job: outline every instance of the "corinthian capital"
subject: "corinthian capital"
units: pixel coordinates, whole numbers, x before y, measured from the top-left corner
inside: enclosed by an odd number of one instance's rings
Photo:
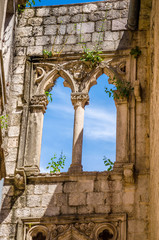
[[[47,104],[48,104],[48,100],[45,94],[41,94],[43,95],[34,95],[31,100],[30,102],[30,106],[33,112],[34,111],[41,111],[45,112]]]
[[[75,110],[78,106],[80,106],[84,108],[86,104],[87,106],[89,103],[89,95],[85,93],[78,92],[76,93],[72,93],[71,96],[71,100]]]

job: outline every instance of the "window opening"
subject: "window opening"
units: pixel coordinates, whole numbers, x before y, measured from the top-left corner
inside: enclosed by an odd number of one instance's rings
[[[113,234],[110,233],[109,230],[105,229],[104,231],[99,234],[99,240],[111,240],[113,238]]]
[[[62,150],[66,157],[65,166],[61,171],[67,171],[71,163],[72,159],[72,145],[73,133],[74,111],[73,106],[71,102],[71,89],[63,86],[63,78],[59,77],[56,81],[56,83],[51,92],[52,96],[52,101],[48,104],[46,112],[44,115],[43,133],[42,138],[41,156],[40,167],[41,172],[47,172],[46,168],[48,165],[48,163],[56,152],[58,159]]]
[[[46,238],[43,234],[42,232],[39,232],[36,237],[33,237],[33,240],[46,240]]]
[[[116,107],[113,98],[109,98],[108,94],[105,93],[105,87],[110,88],[114,87],[114,85],[108,83],[108,77],[104,74],[99,77],[97,81],[97,85],[92,87],[89,93],[90,101],[89,105],[85,107],[84,131],[83,148],[83,155],[82,162],[84,171],[105,171],[106,169],[103,159],[105,156],[114,162],[116,158]]]

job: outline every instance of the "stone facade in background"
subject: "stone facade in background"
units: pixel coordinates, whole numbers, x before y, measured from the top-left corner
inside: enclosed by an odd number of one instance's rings
[[[4,183],[0,222],[0,240],[28,240],[49,239],[64,240],[76,239],[81,240],[90,239],[137,240],[141,239],[148,240],[157,240],[157,231],[152,235],[150,225],[150,167],[150,126],[149,122],[150,110],[150,74],[151,70],[150,57],[150,20],[151,6],[148,1],[141,0],[141,5],[138,30],[132,32],[126,28],[129,8],[129,1],[110,0],[106,1],[86,4],[75,4],[64,6],[55,6],[26,9],[21,16],[16,16],[14,22],[15,30],[11,31],[10,25],[6,28],[4,36],[5,41],[3,46],[4,58],[4,64],[10,62],[10,71],[6,70],[7,110],[9,117],[8,128],[4,134],[5,163],[7,176]],[[125,81],[130,81],[135,90],[128,99],[120,99],[116,100],[117,114],[117,134],[116,160],[113,172],[82,172],[82,165],[81,160],[84,108],[89,99],[89,89],[96,83],[99,76],[104,73],[111,77],[115,76]],[[76,123],[74,130],[74,139],[72,163],[68,172],[59,174],[44,174],[39,172],[43,116],[48,102],[44,92],[54,85],[58,76],[63,76],[65,87],[70,87],[72,92],[70,98],[75,109]],[[103,61],[93,69],[80,60],[82,53],[82,46],[79,42],[86,42],[86,46],[92,50],[100,38],[101,44]],[[55,53],[62,49],[60,55],[56,54],[51,58],[44,58],[42,50],[51,50],[53,45]],[[137,59],[130,55],[130,51],[137,46],[141,49],[142,55]],[[155,151],[152,146],[151,153]],[[10,55],[7,59],[8,50]],[[155,198],[151,197],[155,202]]]

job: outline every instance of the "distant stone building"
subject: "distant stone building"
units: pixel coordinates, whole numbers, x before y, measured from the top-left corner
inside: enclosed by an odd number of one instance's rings
[[[159,203],[158,199],[159,191],[159,165],[158,161],[159,155],[158,145],[159,139],[159,118],[158,109],[159,99],[158,95],[159,91],[159,53],[159,27],[159,2],[155,0],[136,0],[112,0],[90,3],[61,6],[39,7],[26,9],[21,15],[15,15],[16,3],[9,0],[8,5],[6,1],[1,1],[0,6],[6,6],[0,8],[2,12],[0,20],[1,42],[0,88],[1,104],[1,115],[9,117],[7,129],[2,129],[0,163],[1,167],[0,178],[5,177],[0,218],[0,240],[49,240],[72,240],[102,239],[125,240],[159,240]],[[124,82],[130,82],[133,89],[126,98],[121,96],[115,100],[117,112],[116,161],[112,172],[82,172],[82,151],[84,108],[89,102],[89,91],[97,82],[98,77],[104,73],[110,77],[110,81],[114,78]],[[75,111],[75,115],[72,158],[72,163],[67,173],[53,174],[39,172],[43,118],[48,102],[45,92],[55,85],[56,79],[60,76],[64,78],[64,86],[71,88],[71,98]],[[91,62],[81,62],[82,49],[79,43],[81,35],[88,48],[92,50],[100,35],[103,61],[99,64],[91,66]],[[43,49],[51,50],[54,44],[55,55],[49,58],[43,56]],[[62,49],[61,54],[57,53]]]

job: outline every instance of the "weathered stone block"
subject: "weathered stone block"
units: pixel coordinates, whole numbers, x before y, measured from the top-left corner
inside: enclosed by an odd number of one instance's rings
[[[37,56],[42,55],[43,48],[41,47],[43,46],[31,46],[27,48],[27,55],[30,56],[34,56],[32,55]]]
[[[48,193],[52,194],[57,193],[62,193],[63,189],[63,187],[62,183],[58,183],[54,184],[49,184],[48,187]]]
[[[64,41],[65,42],[67,42],[67,44],[76,44],[77,42],[77,36],[73,35],[66,35]]]
[[[50,16],[50,8],[38,8],[36,11],[36,16],[41,17],[46,16]]]
[[[109,214],[111,211],[111,207],[110,206],[102,205],[97,205],[99,206],[95,206],[95,213],[99,214],[100,213],[104,213]]]
[[[18,46],[30,46],[34,45],[35,40],[34,37],[23,37],[20,42],[20,45]]]
[[[55,204],[58,206],[67,206],[68,204],[68,195],[64,193],[57,193],[55,196]]]
[[[93,180],[83,180],[85,181],[75,182],[66,182],[64,185],[64,192],[69,193],[73,193],[78,192],[78,193],[82,192],[80,193],[87,192],[92,192],[93,190],[94,184]]]
[[[105,32],[104,40],[109,41],[114,41],[119,39],[119,32],[114,32],[109,31]]]
[[[70,193],[69,196],[69,205],[71,206],[75,206],[86,205],[86,194],[84,193]]]
[[[46,185],[36,185],[34,189],[34,194],[42,195],[47,193],[48,189],[48,186]]]
[[[99,2],[98,5],[98,9],[101,10],[109,10],[113,8],[113,3],[109,2],[106,2],[102,3],[104,2]]]
[[[67,33],[70,34],[75,34],[76,32],[76,25],[74,24],[67,24]]]
[[[78,23],[77,26],[77,31],[76,29],[77,33],[77,34],[82,33],[90,33],[94,32],[95,23],[93,22],[89,22],[85,23],[81,23],[83,24]]]
[[[58,17],[57,22],[61,24],[65,24],[70,22],[71,17],[68,15],[64,16],[62,16]]]
[[[96,4],[87,4],[83,6],[83,12],[86,13],[90,13],[97,10],[98,8]]]
[[[119,2],[114,2],[114,4],[113,9],[118,10],[119,10],[123,9],[128,8],[128,2],[126,1],[117,1]]]
[[[20,131],[20,127],[18,126],[11,126],[13,127],[9,127],[8,130],[8,136],[10,137],[14,137],[19,136]]]
[[[94,206],[99,205],[104,205],[104,203],[106,199],[104,193],[101,192],[97,193],[99,192],[91,192],[93,193],[88,193],[87,196],[87,204],[90,205]]]
[[[92,13],[89,15],[89,19],[90,21],[94,21],[95,22],[99,20],[103,20],[104,21],[105,20],[106,21],[107,16],[105,11],[97,11],[99,12]]]
[[[71,6],[73,7],[70,6],[68,10],[69,10],[69,15],[74,15],[79,13],[82,12],[82,6]]]
[[[35,17],[33,18],[29,18],[28,20],[28,24],[32,26],[38,26],[42,24],[43,20],[43,18],[39,17]]]
[[[33,36],[36,36],[43,35],[43,26],[34,26],[32,32]]]
[[[17,94],[18,95],[22,95],[23,93],[23,85],[21,84],[12,84],[11,89],[11,90]]]
[[[56,24],[56,17],[52,16],[48,16],[50,17],[44,17],[44,24],[51,25],[52,24]]]
[[[92,34],[92,42],[99,42],[103,41],[103,37],[104,33],[102,32],[99,33],[95,32]]]
[[[134,191],[126,191],[123,195],[123,203],[126,204],[133,204],[134,202]]]
[[[123,18],[121,19],[120,17],[119,19],[113,20],[112,23],[112,30],[115,31],[126,30],[127,18]]]
[[[15,161],[17,157],[17,150],[19,149],[15,148],[10,148],[8,152],[9,152],[9,153],[6,158],[6,160],[12,162],[10,161]]]
[[[92,35],[90,34],[85,34],[81,36],[79,33],[78,38],[78,43],[82,43],[83,41],[83,43],[88,42],[90,42],[92,38]]]
[[[30,217],[31,211],[31,209],[29,208],[17,208],[15,211],[15,216],[18,218],[25,218]]]
[[[61,207],[61,214],[76,214],[77,212],[77,208],[76,207],[62,206]]]
[[[13,73],[14,75],[19,74],[23,74],[24,73],[25,65],[24,64],[22,65],[17,65],[16,63],[14,70],[13,68]]]
[[[59,16],[64,15],[66,15],[68,10],[68,8],[64,6],[63,7],[59,7]]]
[[[38,46],[40,46],[43,45],[41,46],[45,45],[50,44],[50,37],[48,36],[40,36],[35,38],[36,40],[36,45]]]
[[[96,30],[97,32],[102,31],[103,32],[111,30],[111,21],[106,21],[108,20],[104,21],[97,21],[96,24]]]
[[[77,209],[78,214],[90,214],[94,213],[94,207],[92,206],[79,206]]]
[[[26,55],[26,47],[16,47],[15,51],[15,55],[18,56],[22,56]]]
[[[56,207],[50,206],[46,209],[44,216],[53,216],[61,214],[60,213],[60,207]]]
[[[16,126],[20,124],[21,117],[21,113],[16,113],[12,114],[12,115],[9,120],[9,125],[12,126]]]
[[[120,12],[115,10],[109,10],[107,13],[106,19],[107,18],[109,20],[116,19],[121,17],[120,14]]]
[[[62,36],[58,36],[60,35],[56,36],[52,36],[51,39],[51,44],[55,44],[59,45],[63,43],[63,41],[64,37]],[[68,44],[68,43],[67,42],[67,44]],[[61,49],[61,46],[60,47]]]
[[[22,36],[20,37],[27,36],[32,36],[32,27],[20,27],[16,29],[16,34]]]
[[[78,15],[74,15],[71,19],[71,22],[75,23],[79,23],[82,22],[80,23],[88,21],[88,15],[86,14],[76,14]]]
[[[41,196],[39,195],[31,195],[27,196],[27,206],[30,207],[40,207],[41,203]]]
[[[25,9],[25,10],[22,14],[22,18],[32,18],[33,17],[35,13],[35,9]]]
[[[42,218],[44,215],[46,211],[46,208],[42,207],[33,207],[35,208],[31,208],[30,215],[32,218]]]
[[[53,203],[53,200],[54,196],[50,194],[43,194],[42,197],[42,207],[48,207],[49,205],[50,203],[52,207]]]
[[[56,35],[57,31],[57,25],[49,25],[51,26],[46,26],[44,29],[44,35]]]

